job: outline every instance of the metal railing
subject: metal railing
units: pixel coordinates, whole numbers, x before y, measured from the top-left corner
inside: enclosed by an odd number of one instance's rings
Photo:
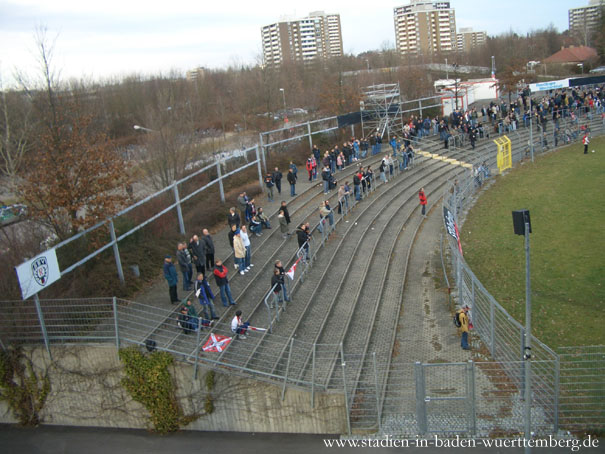
[[[522,396],[524,385],[524,367],[523,360],[525,345],[525,328],[502,307],[477,278],[460,253],[456,242],[448,234],[449,253],[451,261],[451,270],[455,280],[459,306],[468,305],[476,334],[489,351],[490,355],[499,365],[500,373],[505,374],[510,384],[520,391]],[[531,342],[532,348],[533,403],[540,408],[541,424],[550,425],[554,433],[560,428],[562,414],[571,415],[575,410],[572,406],[573,399],[568,397],[567,404],[569,409],[564,411],[560,407],[561,391],[561,370],[571,371],[574,366],[571,356],[558,355],[548,346],[532,336]],[[452,186],[449,197],[444,198],[444,206],[452,212],[459,226],[462,214],[472,203],[474,193],[480,187],[474,175],[469,175]],[[597,387],[583,389],[587,408],[591,408],[593,418],[586,417],[580,422],[576,418],[575,423],[585,428],[589,422],[595,427],[603,427],[605,423],[605,411],[598,412],[595,408],[603,404],[603,391],[605,384],[603,376],[592,373],[588,381]],[[596,349],[601,355],[594,355],[589,359],[585,359],[585,349],[577,349],[575,358],[580,365],[585,360],[593,367],[598,364],[600,368],[605,367],[605,357],[599,347],[585,347]],[[513,153],[513,161],[517,162],[525,157],[522,153]],[[573,390],[569,385],[565,392],[573,395]],[[536,429],[536,422],[532,420],[532,429]],[[521,142],[521,136],[517,136],[517,142]]]
[[[118,347],[128,344],[147,346],[152,339],[154,348],[171,352],[178,358],[194,365],[204,364],[226,372],[282,384],[282,396],[288,385],[311,390],[311,403],[314,404],[316,391],[344,393],[349,425],[361,426],[391,434],[464,433],[486,436],[501,433],[519,433],[523,427],[523,327],[504,310],[482,285],[457,252],[455,245],[449,244],[460,301],[471,305],[475,329],[494,360],[490,362],[429,364],[395,364],[371,351],[372,362],[364,361],[366,354],[343,351],[343,344],[319,344],[265,332],[267,349],[284,350],[277,364],[259,356],[252,361],[245,349],[230,350],[229,363],[204,350],[208,327],[188,332],[178,325],[178,313],[172,310],[115,298],[67,300],[41,300],[41,308],[46,324],[42,326],[32,305],[24,305],[22,301],[4,302],[0,316],[0,330],[4,343],[42,344],[45,330],[50,345],[69,343],[114,343]],[[605,347],[563,349],[557,353],[533,338],[533,430],[537,433],[554,433],[560,428],[604,428],[603,404]],[[296,286],[304,280],[322,246],[327,242],[337,223],[345,219],[357,203],[351,193],[349,207],[344,203],[341,215],[335,217],[332,227],[328,220],[322,230],[321,244],[312,236],[309,244],[309,260],[302,264],[293,281],[285,277],[290,298]],[[468,204],[476,188],[474,176],[462,180],[444,202],[457,217]],[[270,307],[275,295],[273,286],[264,298],[268,318],[257,320],[270,330],[287,309],[286,302]],[[213,334],[232,337],[229,321],[225,320],[212,327]],[[389,388],[400,391],[388,393],[382,389],[382,378],[389,376]],[[338,367],[328,381],[318,380],[334,367],[334,357]],[[306,255],[304,244],[295,254],[295,260]],[[368,191],[374,191],[380,181],[371,181]],[[231,342],[245,342],[233,338]],[[252,331],[251,336],[261,335]]]

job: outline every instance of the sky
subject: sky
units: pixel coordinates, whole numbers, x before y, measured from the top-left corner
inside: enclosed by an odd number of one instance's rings
[[[54,43],[53,63],[62,79],[109,80],[133,74],[166,74],[174,70],[182,74],[195,67],[222,68],[232,65],[255,64],[262,56],[260,27],[276,22],[283,17],[303,17],[314,10],[340,14],[344,52],[354,54],[394,45],[393,7],[408,4],[408,0],[374,0],[370,1],[346,0],[309,0],[298,3],[281,0],[231,0],[227,2],[204,0],[143,1],[137,0],[0,0],[0,73],[5,87],[14,83],[15,70],[32,77],[39,72],[36,59],[35,30],[44,26],[49,41]],[[511,30],[521,34],[553,24],[560,32],[568,28],[568,9],[589,4],[587,0],[450,0],[455,11],[457,28],[468,27],[494,35]]]

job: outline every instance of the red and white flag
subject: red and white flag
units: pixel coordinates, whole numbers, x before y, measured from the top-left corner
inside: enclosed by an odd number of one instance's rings
[[[224,336],[211,333],[210,337],[203,347],[203,351],[214,352],[222,352],[231,341],[233,339],[230,337]]]
[[[247,328],[253,331],[267,331],[267,329],[263,328],[256,327],[250,326]]]
[[[300,257],[299,257],[289,270],[286,273],[287,276],[292,280],[294,280],[294,276],[297,265],[301,259]]]

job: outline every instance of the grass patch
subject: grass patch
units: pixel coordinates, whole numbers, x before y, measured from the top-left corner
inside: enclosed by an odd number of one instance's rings
[[[605,137],[592,139],[588,155],[583,155],[583,145],[575,144],[537,159],[534,164],[529,163],[512,169],[481,196],[470,212],[461,231],[465,259],[485,286],[515,319],[524,324],[525,318],[525,257],[523,236],[513,235],[512,210],[528,208],[531,214],[532,232],[530,237],[532,302],[532,331],[535,336],[552,347],[578,345],[605,345],[605,258],[605,239],[603,229],[605,222]]]

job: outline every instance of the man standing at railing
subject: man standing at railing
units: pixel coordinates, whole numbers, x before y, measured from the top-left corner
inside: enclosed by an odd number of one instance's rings
[[[468,315],[469,307],[465,305],[463,308],[457,311],[457,315],[460,326],[459,328],[461,332],[461,345],[462,349],[467,350],[471,350],[468,343],[469,327],[469,322]]]
[[[183,242],[178,244],[177,257],[178,262],[183,276],[183,291],[190,291],[193,283],[192,280],[192,262],[191,255],[185,243]]]
[[[271,287],[273,290],[274,298],[270,305],[273,310],[276,299],[278,304],[283,302],[282,293],[282,289],[285,284],[284,283],[283,277],[280,272],[276,267],[274,273],[271,280]]]
[[[214,274],[216,283],[220,290],[221,299],[224,307],[228,307],[230,303],[230,305],[236,305],[236,304],[232,297],[230,288],[227,276],[229,270],[223,264],[221,260],[217,260],[214,270]]]
[[[303,222],[296,230],[297,237],[299,249],[304,246],[305,253],[305,257],[303,259],[303,263],[306,263],[307,260],[309,260],[309,248],[308,241],[310,238],[310,234],[305,224]]]
[[[287,290],[287,286],[285,282],[285,278],[286,272],[280,260],[277,260],[274,266],[277,271],[279,271],[279,275],[281,276],[281,281],[283,292],[284,300],[288,302],[290,301],[289,294],[288,296]]]
[[[169,293],[171,304],[174,304],[179,302],[177,293],[178,275],[175,267],[173,263],[170,255],[166,255],[163,267],[164,277],[168,283],[169,289]]]
[[[278,194],[281,194],[281,186],[282,174],[279,170],[278,167],[275,167],[275,170],[272,175],[275,186],[278,192]]]
[[[331,172],[328,166],[325,166],[322,172],[322,178],[324,186],[324,194],[327,194],[329,191],[329,183],[331,175]]]
[[[206,270],[211,271],[214,267],[214,257],[215,251],[213,241],[207,229],[203,229],[202,234],[203,232],[203,238],[202,238],[204,246],[206,260]]]
[[[296,196],[297,195],[295,191],[295,186],[297,179],[297,177],[292,168],[290,168],[287,175],[287,179],[290,185],[290,192],[292,197]]]
[[[193,236],[189,244],[189,249],[191,253],[196,269],[197,273],[205,273],[205,262],[206,262],[204,245],[199,239],[198,235],[193,235]]]
[[[273,200],[273,188],[274,184],[272,176],[270,173],[267,173],[264,180],[267,189],[267,193],[268,199],[271,203]]]
[[[200,273],[197,278],[195,282],[195,293],[199,303],[201,305],[202,311],[206,319],[218,319],[213,302],[215,297],[207,281],[204,276],[204,274]],[[210,309],[210,314],[208,313],[208,309]]]

